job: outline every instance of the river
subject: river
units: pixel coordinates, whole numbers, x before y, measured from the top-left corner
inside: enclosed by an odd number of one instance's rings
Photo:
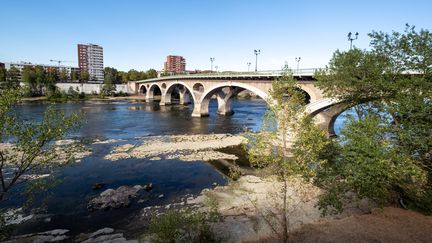
[[[263,100],[255,99],[248,100],[236,99],[233,102],[234,115],[228,117],[216,115],[217,104],[214,100],[210,103],[209,112],[210,116],[203,118],[191,118],[193,105],[185,106],[181,105],[159,106],[157,102],[144,102],[127,100],[74,102],[55,104],[55,108],[67,113],[84,112],[81,130],[70,135],[70,138],[93,140],[115,139],[120,141],[104,144],[90,144],[92,154],[84,158],[81,162],[68,165],[56,171],[54,175],[59,181],[58,185],[47,191],[36,194],[36,200],[25,212],[39,215],[37,219],[33,219],[17,227],[17,234],[37,232],[59,228],[68,229],[73,233],[90,232],[105,227],[127,230],[129,216],[136,214],[144,207],[165,204],[188,195],[196,195],[205,188],[210,188],[215,185],[224,185],[227,181],[226,176],[211,163],[201,161],[187,162],[174,159],[167,160],[125,159],[111,161],[103,159],[115,146],[127,143],[135,143],[144,136],[182,134],[241,133],[245,129],[259,130],[267,106]],[[143,198],[133,199],[130,207],[111,210],[90,211],[86,208],[89,200],[108,188],[116,188],[123,185],[141,185],[152,182],[155,188]],[[16,111],[28,121],[39,121],[48,105],[44,103],[33,102],[20,105]],[[2,203],[1,208],[15,207],[26,200],[25,195]],[[102,190],[93,190],[92,186],[99,182],[106,184]],[[344,120],[339,118],[336,122],[337,132]],[[141,203],[136,202],[141,199]]]

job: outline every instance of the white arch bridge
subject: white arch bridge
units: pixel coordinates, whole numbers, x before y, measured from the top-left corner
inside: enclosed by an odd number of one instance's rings
[[[209,115],[209,103],[211,99],[215,97],[218,103],[218,114],[223,115],[230,115],[234,113],[231,104],[232,98],[242,91],[247,90],[253,93],[267,101],[270,97],[269,92],[272,88],[272,81],[281,77],[281,71],[273,71],[269,72],[245,73],[213,73],[193,75],[183,75],[169,76],[151,79],[128,82],[129,89],[138,94],[145,95],[146,101],[156,100],[160,99],[160,105],[170,105],[174,101],[172,96],[174,92],[179,92],[179,103],[184,105],[193,103],[194,107],[192,114],[193,117],[203,117]],[[314,85],[314,70],[309,69],[307,70],[302,70],[294,74],[294,78],[298,80],[299,88],[305,92],[309,102],[305,110],[314,117],[317,123],[328,131],[330,135],[334,135],[334,122],[337,117],[345,108],[334,100],[324,97],[322,91]]]

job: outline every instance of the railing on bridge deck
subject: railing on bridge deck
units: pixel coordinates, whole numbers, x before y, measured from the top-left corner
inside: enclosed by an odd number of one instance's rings
[[[229,71],[215,72],[217,71],[211,72],[192,73],[188,73],[177,75],[174,76],[184,76],[182,75],[191,76],[229,76],[233,75],[238,76],[261,76],[265,75],[274,76],[279,76],[283,74],[287,70],[265,70],[261,71],[254,72],[254,71],[249,72]],[[290,69],[287,71],[291,73],[295,76],[302,76],[300,75],[308,76],[312,76],[316,73],[314,72],[321,69],[319,68],[307,68],[305,69]]]
[[[189,73],[170,75],[144,80],[139,80],[135,82],[149,82],[167,80],[175,78],[181,79],[182,78],[194,78],[192,79],[201,78],[208,78],[221,77],[225,78],[232,77],[266,77],[264,76],[273,77],[277,77],[282,75],[287,70],[263,70],[265,71],[251,72],[245,72],[229,71],[217,72],[195,73]],[[295,76],[299,77],[306,76],[304,77],[310,76],[310,77],[314,76],[315,72],[321,68],[308,68],[306,69],[294,69],[288,70]]]

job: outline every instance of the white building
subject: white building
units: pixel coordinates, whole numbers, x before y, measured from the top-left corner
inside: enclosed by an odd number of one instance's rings
[[[81,71],[86,71],[89,73],[91,81],[103,82],[104,78],[103,55],[103,49],[101,46],[93,44],[78,44],[78,64]]]

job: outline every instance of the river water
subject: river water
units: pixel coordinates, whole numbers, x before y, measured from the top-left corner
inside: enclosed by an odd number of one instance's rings
[[[75,138],[94,140],[120,139],[124,141],[106,144],[90,144],[93,153],[81,161],[64,167],[55,172],[54,177],[59,179],[59,184],[46,192],[38,193],[35,202],[25,211],[41,215],[38,220],[31,220],[19,226],[16,232],[18,234],[37,232],[59,228],[68,229],[73,233],[90,232],[105,227],[121,228],[128,224],[129,216],[136,214],[144,207],[156,205],[161,205],[178,200],[186,195],[197,195],[203,188],[211,188],[214,184],[223,185],[227,182],[226,176],[210,163],[201,161],[187,162],[176,160],[164,160],[154,161],[146,159],[124,159],[116,161],[111,161],[102,159],[116,146],[127,143],[135,144],[145,136],[181,134],[239,133],[246,129],[259,130],[266,108],[265,101],[257,99],[245,100],[235,99],[233,103],[234,115],[228,117],[216,115],[217,105],[216,101],[211,101],[209,109],[210,116],[203,118],[191,118],[193,106],[174,105],[168,106],[159,106],[158,103],[122,100],[110,101],[91,101],[54,104],[55,108],[67,113],[78,112],[84,112],[83,119],[83,125],[79,131],[69,136]],[[116,188],[123,185],[142,185],[150,182],[154,183],[154,189],[149,193],[133,199],[130,207],[112,210],[94,211],[88,211],[87,206],[89,200],[108,188]],[[17,112],[27,120],[39,121],[48,105],[43,103],[28,103],[18,107]],[[3,203],[2,208],[16,207],[27,199],[23,196]],[[99,182],[105,183],[104,189],[95,191],[91,186]],[[337,119],[336,124],[336,131],[341,125],[343,119]],[[158,198],[162,193],[164,198]]]

